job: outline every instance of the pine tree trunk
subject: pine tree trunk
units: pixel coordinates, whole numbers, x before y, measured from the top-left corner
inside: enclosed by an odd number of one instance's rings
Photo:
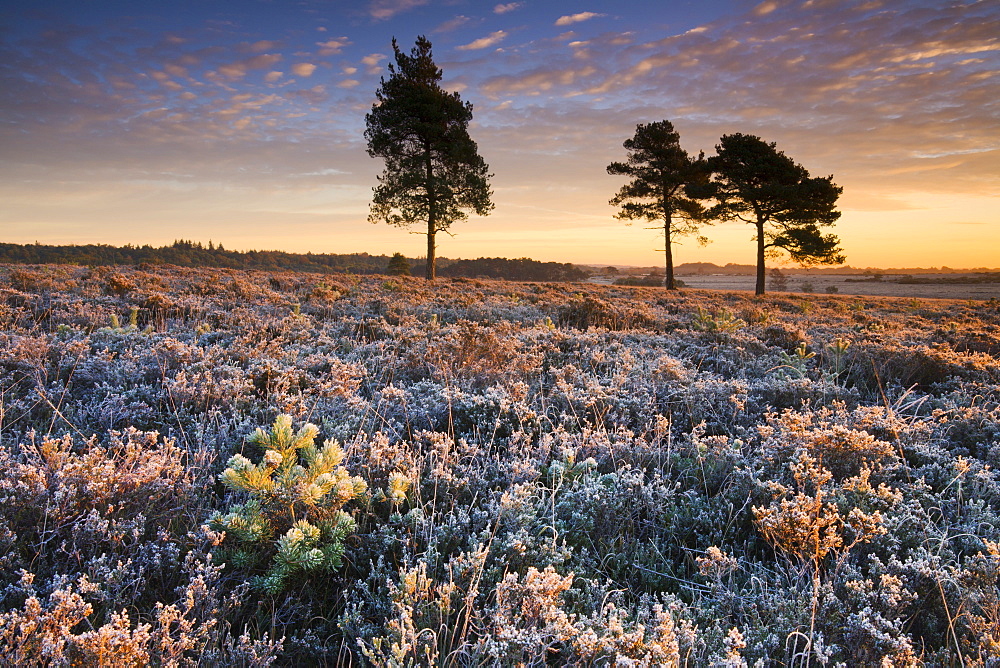
[[[427,244],[427,259],[425,276],[427,280],[433,281],[436,277],[436,270],[435,237],[437,229],[436,210],[436,194],[433,181],[434,175],[431,148],[429,143],[425,143],[425,153],[424,157],[426,174],[426,189],[428,200],[428,221]]]
[[[435,234],[435,227],[436,221],[433,220],[433,216],[429,216],[427,238],[427,259],[425,276],[427,280],[435,280],[436,276]]]
[[[762,222],[756,223],[757,231],[757,261],[756,280],[755,295],[765,295],[765,252],[764,223]]]
[[[676,290],[677,288],[674,277],[672,251],[671,229],[672,221],[670,212],[668,210],[665,217],[664,233],[665,241],[665,286],[667,290]]]

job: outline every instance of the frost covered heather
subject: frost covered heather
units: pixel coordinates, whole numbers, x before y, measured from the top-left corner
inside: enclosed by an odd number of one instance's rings
[[[770,296],[565,284],[533,284],[184,269],[179,268],[0,267],[0,396],[0,665],[690,665],[994,665],[1000,658],[1000,407],[1000,307],[995,303],[818,296]]]

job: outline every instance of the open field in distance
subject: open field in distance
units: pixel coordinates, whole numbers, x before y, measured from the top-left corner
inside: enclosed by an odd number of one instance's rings
[[[634,288],[594,285],[256,272],[168,267],[0,266],[0,664],[98,663],[102,655],[138,665],[188,661],[220,665],[643,665],[870,665],[987,666],[1000,658],[1000,305],[992,301],[811,294],[752,295],[731,290]]]
[[[800,274],[786,273],[787,287],[782,290],[776,290],[769,284],[766,291],[773,294],[831,294],[852,295],[894,297],[898,298],[963,299],[983,300],[1000,299],[1000,280],[993,282],[977,282],[983,274],[906,274],[907,282],[898,282],[902,275],[886,275],[882,280],[874,281],[863,275],[811,274]],[[755,288],[755,277],[750,275],[707,274],[676,274],[688,289],[727,290],[753,292]],[[617,277],[604,275],[594,275],[588,281],[602,285],[611,285]]]
[[[836,289],[836,294],[881,296],[909,298],[970,299],[981,300],[1000,299],[1000,282],[986,283],[957,283],[935,282],[943,278],[949,279],[972,278],[974,274],[941,274],[912,275],[912,279],[932,281],[927,283],[897,283],[898,276],[887,276],[881,281],[859,280],[865,276],[787,274],[788,283],[787,292],[802,293],[804,284],[812,293],[825,294],[831,287]],[[752,292],[754,288],[754,276],[679,276],[689,287],[716,290],[743,290]]]

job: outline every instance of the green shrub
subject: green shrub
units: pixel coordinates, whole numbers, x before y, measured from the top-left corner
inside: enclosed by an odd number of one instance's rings
[[[745,326],[747,322],[734,316],[731,312],[724,308],[719,309],[712,313],[708,312],[704,308],[699,307],[691,322],[691,328],[697,331],[721,334],[728,334],[733,333]]]
[[[233,455],[220,478],[225,485],[250,497],[224,514],[216,513],[208,523],[213,530],[227,532],[219,557],[235,568],[252,573],[250,581],[254,587],[273,594],[281,592],[293,576],[334,571],[340,568],[344,551],[344,539],[356,529],[354,519],[342,510],[343,506],[367,492],[367,484],[360,477],[351,477],[341,464],[345,454],[337,442],[328,439],[319,449],[314,444],[319,428],[308,423],[293,434],[291,416],[281,414],[276,419],[269,433],[258,428],[247,440],[265,451],[259,464],[254,464],[241,454]]]

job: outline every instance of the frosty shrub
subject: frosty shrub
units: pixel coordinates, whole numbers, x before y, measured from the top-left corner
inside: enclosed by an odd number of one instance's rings
[[[137,665],[583,665],[992,666],[1000,662],[1000,477],[1000,310],[989,302],[782,294],[754,297],[699,289],[671,295],[658,288],[462,279],[432,283],[416,278],[203,269],[161,266],[97,268],[0,266],[0,665]]]
[[[81,444],[70,435],[21,444],[17,451],[0,445],[0,539],[4,545],[3,563],[6,583],[20,571],[30,572],[32,580],[45,585],[62,574],[86,574],[102,591],[102,609],[134,605],[162,594],[149,585],[160,582],[169,593],[172,568],[177,568],[186,532],[200,524],[199,514],[205,513],[204,491],[209,482],[204,474],[207,456],[186,454],[172,440],[130,429],[110,436],[102,445],[95,437]]]
[[[211,555],[197,549],[188,554],[182,569],[185,581],[171,597],[172,603],[156,602],[145,617],[135,621],[127,608],[100,613],[94,605],[106,600],[104,588],[84,575],[74,578],[56,576],[48,585],[49,593],[44,597],[32,574],[22,569],[19,581],[4,590],[5,603],[13,597],[24,603],[0,613],[0,666],[48,666],[81,665],[114,668],[121,666],[196,666],[205,663],[228,665],[267,666],[273,662],[281,648],[281,642],[271,640],[266,633],[255,639],[244,633],[234,638],[226,618],[241,606],[237,596],[220,599],[218,579],[221,568],[211,565]]]
[[[775,483],[776,500],[768,507],[753,507],[755,520],[766,539],[794,559],[806,564],[816,577],[830,552],[838,553],[841,559],[856,545],[884,532],[882,516],[878,511],[867,513],[855,507],[844,517],[836,505],[828,500],[831,494],[828,487],[833,475],[804,452],[796,463],[791,464],[796,486],[795,492]],[[847,487],[856,483],[848,480]]]
[[[763,457],[767,460],[781,462],[792,460],[796,453],[804,452],[815,458],[821,458],[824,467],[831,471],[838,480],[857,474],[865,463],[877,466],[889,462],[898,453],[891,443],[877,438],[867,431],[854,426],[869,419],[871,411],[850,412],[841,404],[834,403],[832,407],[806,411],[787,410],[779,415],[768,415],[766,424],[758,427]]]
[[[583,330],[593,327],[601,327],[614,330],[648,327],[653,324],[653,319],[646,310],[633,304],[621,303],[611,303],[597,297],[588,295],[581,295],[572,299],[559,310],[558,320],[561,325]]]
[[[389,621],[387,634],[361,643],[363,653],[377,666],[431,665],[493,665],[546,666],[554,662],[565,665],[681,666],[681,638],[691,644],[693,629],[677,630],[671,613],[658,604],[649,605],[636,619],[609,602],[591,616],[579,617],[566,611],[565,595],[572,585],[574,575],[560,576],[551,565],[540,571],[531,566],[522,578],[511,572],[498,583],[484,608],[477,605],[479,580],[485,553],[481,548],[470,555],[461,554],[449,564],[450,580],[441,584],[428,577],[426,563],[400,572],[400,584],[390,586],[397,616]]]

